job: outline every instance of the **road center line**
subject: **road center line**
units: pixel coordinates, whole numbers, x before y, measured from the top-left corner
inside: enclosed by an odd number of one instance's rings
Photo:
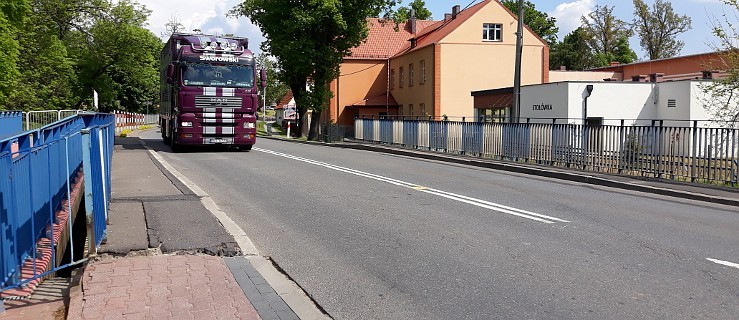
[[[487,201],[444,191],[422,186],[407,182],[366,172],[309,159],[269,150],[258,148],[254,148],[253,150],[315,165],[338,171],[372,179],[430,194],[487,209],[540,222],[550,224],[558,222],[571,222],[569,221],[550,216],[519,209]]]
[[[726,261],[718,260],[717,259],[705,258],[709,261],[719,264],[735,268],[739,269],[739,264]]]

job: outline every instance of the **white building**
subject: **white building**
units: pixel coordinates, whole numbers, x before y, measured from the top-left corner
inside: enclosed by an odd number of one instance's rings
[[[620,125],[623,119],[626,125],[651,125],[653,120],[660,121],[662,126],[693,126],[692,121],[699,121],[701,128],[710,125],[711,116],[706,109],[706,95],[703,90],[710,80],[684,80],[680,81],[655,83],[641,82],[572,81],[525,86],[521,90],[521,108],[520,113],[521,121],[528,121],[536,123],[553,123],[553,119],[557,119],[556,123],[567,123],[582,124],[586,116],[593,123],[597,123],[602,119],[602,125]],[[588,95],[588,87],[592,88]]]

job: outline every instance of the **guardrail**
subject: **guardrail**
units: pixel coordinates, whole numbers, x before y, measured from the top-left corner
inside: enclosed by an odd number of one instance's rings
[[[87,238],[89,243],[86,249],[91,254],[95,253],[105,234],[108,204],[110,197],[110,168],[113,145],[115,120],[113,114],[79,114],[35,130],[25,132],[0,141],[0,227],[3,231],[0,235],[0,285],[2,296],[23,296],[29,294],[42,279],[64,268],[84,262],[86,258],[76,250],[75,239]],[[74,234],[73,221],[84,196],[86,221],[90,228],[83,237]],[[66,253],[70,258],[63,260]]]
[[[115,118],[115,135],[121,134],[125,130],[134,130],[144,125],[150,125],[159,123],[159,115],[155,114],[144,114],[128,112],[116,111],[114,112]]]
[[[573,168],[594,172],[654,177],[685,181],[736,185],[738,175],[739,129],[699,127],[697,121],[687,126],[662,126],[660,121],[652,121],[652,126],[626,125],[622,120],[620,125],[592,126],[577,124],[529,123],[495,123],[386,119],[355,119],[355,139],[411,148],[544,165]]]

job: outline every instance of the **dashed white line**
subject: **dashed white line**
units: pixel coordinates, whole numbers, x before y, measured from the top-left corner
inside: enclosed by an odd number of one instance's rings
[[[427,187],[395,179],[374,174],[318,161],[269,150],[258,148],[254,148],[253,150],[307,163],[338,171],[376,180],[430,194],[488,209],[544,223],[550,224],[558,222],[571,222],[566,220],[541,214],[515,208],[479,199]]]
[[[718,259],[706,258],[709,261],[719,264],[735,268],[739,269],[739,264],[731,262],[719,260]]]

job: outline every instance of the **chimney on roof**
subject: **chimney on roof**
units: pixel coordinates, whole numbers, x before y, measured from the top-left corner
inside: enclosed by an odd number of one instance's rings
[[[634,75],[631,77],[633,82],[645,82],[646,76],[644,75]]]
[[[452,18],[452,14],[448,13],[446,13],[445,12],[444,21],[451,20]]]
[[[613,61],[608,65],[613,66],[619,66],[620,64],[621,63],[617,61]]]
[[[567,67],[565,66],[560,66],[560,71],[567,71]]]
[[[664,73],[653,73],[649,75],[649,81],[652,83],[657,83],[659,78],[663,77],[664,75]]]
[[[409,24],[409,28],[411,33],[415,35],[417,32],[417,23],[416,14],[414,9],[411,9],[410,12],[410,18],[408,22]]]
[[[704,71],[702,71],[702,79],[705,80],[709,80],[713,79],[713,75],[714,71],[708,70]]]
[[[461,6],[459,5],[454,5],[452,9],[452,19],[456,19],[457,16],[461,10]]]

